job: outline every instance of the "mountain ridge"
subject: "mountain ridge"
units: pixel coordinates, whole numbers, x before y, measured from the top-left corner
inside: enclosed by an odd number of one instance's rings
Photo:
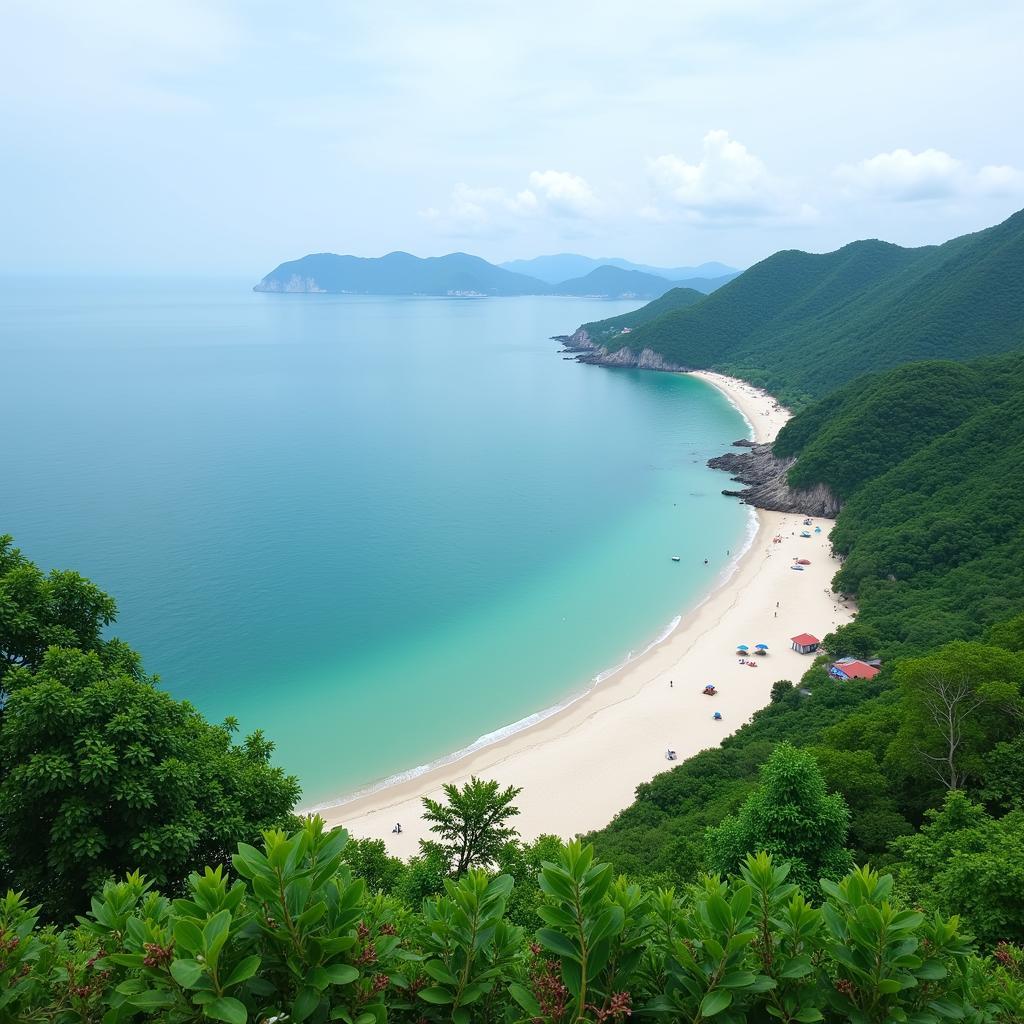
[[[699,302],[649,319],[611,348],[606,344],[604,321],[581,326],[571,338],[571,344],[589,350],[584,360],[625,365],[645,352],[655,353],[665,365],[690,369],[711,369],[737,376],[769,389],[789,404],[803,405],[864,373],[924,359],[965,359],[1007,351],[1024,343],[1024,214],[1023,210],[992,227],[936,245],[906,248],[875,239],[858,240],[825,255],[785,249],[761,261]]]
[[[686,284],[703,293],[711,292],[731,278],[730,274],[679,282],[629,266],[598,265],[555,282],[546,281],[499,266],[467,253],[459,252],[433,257],[418,257],[400,249],[378,257],[361,257],[324,252],[314,253],[281,263],[254,286],[256,292],[461,296],[567,295],[656,299],[678,284]],[[703,264],[709,270],[722,269],[722,264]]]

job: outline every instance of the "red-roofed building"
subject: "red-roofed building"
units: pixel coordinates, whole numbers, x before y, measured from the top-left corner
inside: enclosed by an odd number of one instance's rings
[[[836,678],[847,681],[853,679],[872,680],[880,671],[878,665],[850,657],[837,660],[830,668],[830,674]]]
[[[791,638],[791,642],[792,648],[802,654],[811,654],[816,652],[820,645],[820,640],[816,637],[808,633],[803,633]]]

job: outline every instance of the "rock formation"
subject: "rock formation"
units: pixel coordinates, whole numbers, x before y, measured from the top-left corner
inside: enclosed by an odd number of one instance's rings
[[[742,490],[723,489],[723,494],[740,498],[745,503],[768,510],[831,518],[836,516],[841,506],[839,499],[824,485],[818,485],[811,489],[802,490],[791,488],[787,481],[787,475],[796,458],[780,458],[775,455],[771,443],[759,444],[746,440],[737,440],[733,446],[747,449],[745,453],[730,452],[709,460],[707,466],[732,473],[732,481],[746,485]]]

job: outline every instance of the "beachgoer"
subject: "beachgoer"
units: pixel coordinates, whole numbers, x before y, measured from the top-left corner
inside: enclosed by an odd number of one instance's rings
[[[706,557],[704,560],[704,564],[706,565],[708,564],[708,560]]]
[[[670,680],[670,688],[674,688],[674,681],[672,680]]]

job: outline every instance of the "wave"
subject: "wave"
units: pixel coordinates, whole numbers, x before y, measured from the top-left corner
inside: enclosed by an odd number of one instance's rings
[[[678,614],[647,644],[638,651],[630,650],[619,663],[596,674],[586,686],[557,703],[505,726],[482,735],[468,745],[434,760],[394,774],[342,797],[329,799],[304,809],[299,813],[312,813],[337,809],[361,799],[413,780],[434,770],[456,762],[532,727],[558,714],[593,692],[600,685],[669,639],[683,622],[684,614]],[[755,510],[751,507],[741,547],[729,561],[710,590],[687,611],[690,616],[710,599],[735,573],[744,555],[750,550],[759,528],[759,523]]]

